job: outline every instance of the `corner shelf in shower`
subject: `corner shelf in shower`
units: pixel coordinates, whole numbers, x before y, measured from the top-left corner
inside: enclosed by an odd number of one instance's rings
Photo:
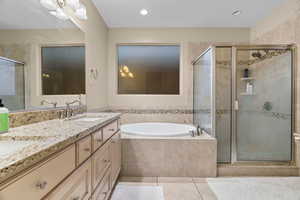
[[[241,81],[251,81],[256,79],[253,77],[248,77],[246,78],[241,78]]]

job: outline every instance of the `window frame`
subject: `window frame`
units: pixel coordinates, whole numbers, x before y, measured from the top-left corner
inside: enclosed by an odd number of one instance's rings
[[[82,95],[86,95],[86,83],[87,85],[86,75],[87,71],[86,70],[86,47],[85,43],[64,43],[66,44],[61,43],[59,44],[40,44],[39,47],[39,63],[38,74],[40,83],[38,84],[40,88],[39,89],[40,96],[46,96],[44,97],[51,96],[71,96]],[[84,47],[85,53],[85,89],[85,93],[81,94],[50,94],[52,95],[47,94],[43,94],[43,85],[42,68],[42,49],[48,47],[69,47]]]
[[[182,87],[183,79],[182,81],[183,73],[182,75],[183,69],[182,71],[183,63],[183,59],[182,61],[183,55],[183,51],[182,44],[180,43],[117,43],[115,46],[115,71],[116,79],[115,86],[116,84],[115,90],[115,94],[118,96],[143,96],[147,97],[152,96],[181,96],[182,94]],[[120,94],[119,91],[119,62],[118,47],[121,46],[175,46],[179,47],[179,90],[178,94]]]

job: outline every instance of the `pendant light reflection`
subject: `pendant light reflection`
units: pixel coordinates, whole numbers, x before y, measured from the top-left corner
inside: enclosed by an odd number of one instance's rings
[[[134,74],[131,72],[130,71],[129,67],[125,65],[124,66],[120,66],[120,68],[119,72],[121,77],[124,78],[134,78]]]
[[[74,11],[75,16],[82,20],[86,20],[88,18],[87,15],[86,7],[79,1],[81,0],[40,0],[41,5],[47,9],[50,14],[62,20],[67,20],[70,18],[66,13],[64,10],[64,6],[65,8],[66,6],[70,8]]]

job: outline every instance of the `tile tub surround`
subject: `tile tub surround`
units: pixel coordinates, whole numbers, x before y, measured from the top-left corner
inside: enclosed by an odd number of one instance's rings
[[[149,177],[153,176],[176,177],[216,177],[216,169],[217,143],[216,139],[206,135],[201,135],[203,136],[193,138],[189,136],[183,137],[174,137],[170,138],[162,137],[139,137],[122,134],[122,169],[121,174],[124,176],[142,176]]]
[[[114,120],[120,118],[120,113],[89,113],[88,116],[93,117],[101,116],[102,118],[97,121],[87,122],[71,120],[60,120],[56,119],[10,129],[8,133],[0,135],[0,140],[5,141],[11,140],[20,141],[33,141],[33,143],[23,148],[16,149],[16,151],[10,152],[4,156],[1,156],[0,161],[0,183],[24,170],[45,159],[51,155],[63,149],[69,145],[72,144],[81,138],[86,136]]]
[[[27,110],[9,113],[9,119],[10,127],[13,128],[21,126],[40,122],[49,120],[58,119],[61,112],[62,112],[66,109],[62,107],[63,108],[54,108],[56,109],[51,108],[43,109],[31,110]],[[83,112],[86,111],[86,107],[82,106],[81,108],[77,107],[72,107],[72,110],[76,113],[83,111]]]

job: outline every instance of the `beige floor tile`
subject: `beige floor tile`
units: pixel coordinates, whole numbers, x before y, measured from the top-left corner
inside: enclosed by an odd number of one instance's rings
[[[163,189],[165,200],[200,200],[202,199],[194,183],[161,183],[157,184],[163,187]]]
[[[192,183],[193,181],[193,179],[188,177],[158,177],[158,183]]]

